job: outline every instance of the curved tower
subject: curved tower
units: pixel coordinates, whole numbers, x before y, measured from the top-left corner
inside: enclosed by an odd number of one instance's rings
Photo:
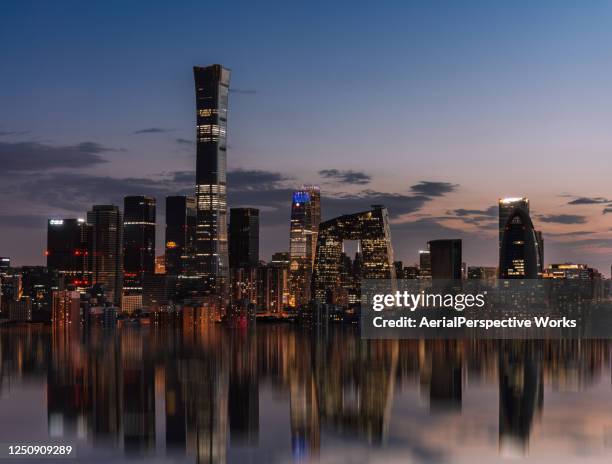
[[[515,208],[509,215],[506,221],[502,236],[500,252],[500,278],[505,279],[537,279],[540,267],[538,245],[538,239],[531,220],[528,213],[522,208]]]

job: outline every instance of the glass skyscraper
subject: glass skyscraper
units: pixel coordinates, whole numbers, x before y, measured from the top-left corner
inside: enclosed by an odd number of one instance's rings
[[[196,140],[197,144],[196,187],[196,204],[197,210],[196,233],[196,270],[201,279],[201,294],[210,294],[227,295],[229,270],[228,255],[226,172],[227,150],[227,120],[230,71],[217,64],[206,67],[194,67],[194,73],[196,97]]]
[[[80,289],[91,285],[91,258],[90,251],[92,236],[92,227],[82,219],[72,219],[49,219],[47,230],[47,247],[46,252],[47,266],[50,270],[57,271],[63,280],[63,285],[73,285]]]
[[[254,208],[230,208],[230,214],[229,237],[229,262],[231,268],[254,267],[258,265],[259,261],[259,210]]]
[[[317,237],[321,215],[320,191],[318,186],[304,186],[299,190],[294,192],[292,198],[290,233],[290,291],[289,306],[296,307],[308,304],[310,300],[311,279],[316,249]]]
[[[153,274],[155,263],[155,238],[156,216],[156,202],[154,198],[146,196],[128,196],[124,198],[123,245],[124,288],[142,290],[142,279],[145,274]]]
[[[396,290],[396,278],[388,215],[386,208],[380,205],[373,205],[371,210],[338,217],[321,223],[319,229],[313,280],[314,298],[320,303],[333,303],[335,295],[340,285],[343,255],[342,246],[344,240],[359,240],[361,245],[363,260],[361,264],[361,278],[366,279],[389,279],[392,288]]]
[[[499,277],[503,279],[536,279],[543,268],[540,262],[541,254],[539,248],[541,238],[539,239],[529,215],[528,201],[525,197],[514,202],[510,199],[500,200],[500,226],[505,221],[500,231],[500,246]]]
[[[186,196],[170,196],[166,198],[165,264],[166,273],[170,275],[194,275],[195,242],[196,216],[196,209],[195,198]]]
[[[123,227],[122,215],[118,207],[114,205],[94,205],[91,211],[87,212],[87,222],[93,227],[91,252],[92,272],[92,280],[94,285],[103,285],[106,297],[116,304],[120,304],[122,287],[123,275],[122,243]]]

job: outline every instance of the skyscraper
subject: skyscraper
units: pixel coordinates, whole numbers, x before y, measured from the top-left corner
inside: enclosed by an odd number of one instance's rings
[[[166,215],[165,268],[168,275],[187,275],[194,274],[196,215],[196,203],[194,197],[182,196],[170,196],[166,198]]]
[[[317,237],[321,215],[320,191],[318,186],[304,186],[299,190],[294,192],[292,198],[290,233],[290,296],[289,305],[293,307],[308,304],[310,300],[310,287],[316,249]]]
[[[64,285],[73,285],[78,288],[83,288],[91,285],[91,259],[90,250],[92,238],[92,226],[83,219],[49,219],[47,230],[47,247],[46,252],[47,266],[50,270],[57,271]]]
[[[507,197],[498,199],[499,215],[499,246],[500,250],[504,231],[508,218],[513,211],[518,208],[523,210],[529,215],[529,200],[525,197]]]
[[[462,269],[462,243],[461,239],[450,239],[446,240],[434,240],[428,242],[431,264],[431,275],[432,279],[452,280],[461,280],[463,276]]]
[[[156,215],[156,202],[154,198],[143,196],[126,196],[124,200],[123,237],[123,252],[124,288],[141,291],[143,274],[153,274],[155,269],[155,237]]]
[[[419,250],[419,278],[424,279],[431,279],[431,258],[429,250]]]
[[[105,295],[116,304],[120,304],[123,276],[122,242],[123,234],[123,226],[122,215],[118,207],[114,205],[94,205],[91,211],[87,212],[87,222],[93,227],[91,252],[92,264],[92,283],[104,285]]]
[[[321,303],[333,302],[336,291],[339,287],[342,268],[342,245],[344,240],[360,240],[363,258],[361,265],[361,278],[366,279],[390,279],[392,288],[396,289],[396,276],[393,264],[393,254],[387,210],[383,206],[373,205],[371,210],[353,214],[341,216],[321,223],[319,229],[313,280],[314,298]]]
[[[229,262],[231,268],[239,268],[254,267],[258,265],[259,259],[259,210],[254,208],[231,208],[230,213],[229,238]]]
[[[201,279],[201,290],[203,294],[216,294],[223,295],[227,294],[228,273],[227,210],[226,175],[226,151],[228,99],[230,76],[230,71],[217,64],[206,67],[194,67],[196,99],[197,150],[196,185],[197,218],[196,233],[196,260],[197,272]]]
[[[540,261],[540,254],[538,248],[538,240],[530,217],[527,211],[521,207],[516,207],[508,216],[503,230],[502,239],[500,250],[500,263],[499,268],[500,278],[505,279],[536,279],[541,268]]]

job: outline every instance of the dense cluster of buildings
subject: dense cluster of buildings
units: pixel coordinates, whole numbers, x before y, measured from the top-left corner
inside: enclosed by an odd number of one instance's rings
[[[431,240],[426,250],[419,251],[419,264],[405,266],[394,258],[387,209],[382,205],[372,205],[371,209],[322,221],[321,192],[317,186],[306,185],[293,192],[290,216],[289,251],[278,251],[267,264],[259,259],[259,210],[254,208],[231,208],[228,215],[226,172],[227,156],[227,123],[230,71],[219,65],[195,68],[197,166],[194,196],[170,196],[165,199],[165,249],[163,257],[155,257],[157,199],[144,195],[126,196],[122,209],[115,205],[94,205],[84,218],[49,218],[47,230],[46,266],[24,266],[18,269],[11,268],[9,258],[0,258],[0,313],[4,319],[23,321],[42,319],[71,322],[78,318],[77,303],[83,320],[92,315],[110,321],[115,315],[193,309],[201,317],[215,320],[253,317],[257,314],[279,316],[312,313],[331,307],[353,315],[360,304],[360,284],[363,279],[479,279],[483,280],[555,278],[574,279],[602,279],[599,273],[585,265],[553,265],[544,269],[544,244],[541,232],[535,229],[529,214],[528,198],[507,198],[499,200],[499,264],[498,268],[468,267],[462,259],[461,239]],[[344,241],[357,241],[359,245],[354,258],[345,253]]]

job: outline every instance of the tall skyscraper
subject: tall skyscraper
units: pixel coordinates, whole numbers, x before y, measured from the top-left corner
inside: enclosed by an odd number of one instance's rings
[[[366,279],[390,279],[392,288],[396,290],[396,276],[393,264],[393,252],[387,210],[383,206],[373,205],[371,210],[353,214],[341,216],[321,223],[319,228],[313,279],[314,297],[320,303],[334,302],[336,290],[340,287],[342,267],[342,245],[344,240],[360,240],[363,259],[361,266],[361,278]]]
[[[502,240],[500,246],[500,257],[499,274],[501,279],[536,279],[542,268],[540,262],[540,255],[537,236],[527,209],[517,205],[506,217],[506,222],[502,232]]]
[[[216,294],[223,295],[227,294],[228,274],[227,213],[226,168],[228,95],[230,80],[230,71],[217,64],[206,67],[194,67],[194,71],[196,98],[197,152],[196,181],[197,221],[196,232],[196,252],[197,272],[201,279],[202,294]]]
[[[123,235],[123,254],[124,288],[137,291],[142,289],[142,279],[145,274],[153,274],[155,269],[155,238],[156,216],[156,201],[153,197],[141,196],[126,196],[124,200]]]
[[[196,203],[194,197],[182,196],[170,196],[166,198],[166,216],[165,267],[167,275],[191,275],[195,273],[195,247],[196,215]]]
[[[431,275],[432,279],[450,280],[460,280],[463,278],[462,267],[462,243],[461,239],[449,239],[445,240],[434,240],[428,242],[431,262]]]
[[[311,279],[314,262],[319,225],[321,218],[321,209],[320,190],[318,186],[303,186],[300,190],[294,191],[292,199],[290,234],[290,297],[289,306],[294,307],[308,304],[310,300]]]
[[[123,278],[122,239],[123,235],[123,224],[122,215],[118,207],[114,205],[94,205],[91,211],[87,212],[87,222],[93,227],[91,252],[92,262],[92,283],[104,286],[106,297],[116,304],[120,304]]]
[[[254,208],[231,208],[230,213],[229,238],[229,262],[231,268],[239,268],[254,267],[258,265],[259,261],[259,210]]]
[[[46,255],[48,268],[58,273],[63,285],[73,285],[78,288],[84,288],[91,285],[91,258],[90,251],[92,239],[92,226],[83,219],[49,219],[47,230],[47,244]]]
[[[424,279],[431,279],[431,258],[429,250],[419,250],[419,278]]]

